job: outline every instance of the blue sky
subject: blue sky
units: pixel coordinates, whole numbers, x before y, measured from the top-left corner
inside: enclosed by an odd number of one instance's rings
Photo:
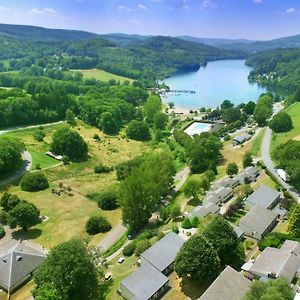
[[[190,35],[202,37],[237,38],[260,39],[265,40],[284,36],[300,34],[300,0],[0,0],[0,23],[21,24],[34,25],[55,28],[77,29],[100,33],[120,32],[152,35]]]

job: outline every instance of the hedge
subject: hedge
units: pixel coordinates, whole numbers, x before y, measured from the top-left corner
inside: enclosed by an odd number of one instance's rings
[[[4,237],[5,235],[5,231],[2,225],[0,225],[0,239]]]
[[[277,248],[281,246],[285,241],[286,240],[291,240],[295,241],[300,242],[300,238],[297,238],[288,233],[284,233],[272,232],[274,233],[269,233],[265,238],[258,243],[259,249],[261,251],[268,247],[273,247]]]

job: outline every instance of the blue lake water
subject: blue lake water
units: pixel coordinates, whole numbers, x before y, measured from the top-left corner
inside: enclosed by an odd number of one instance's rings
[[[178,74],[164,80],[164,81],[171,89],[178,90],[193,90],[197,92],[194,94],[169,95],[167,99],[163,99],[164,102],[173,102],[178,106],[188,108],[212,107],[215,107],[222,103],[225,99],[229,100],[235,104],[239,104],[251,100],[256,101],[261,93],[267,92],[266,88],[262,87],[255,83],[249,83],[248,76],[252,68],[245,65],[245,60],[223,60],[221,61],[209,62],[206,67],[201,67],[198,71]]]

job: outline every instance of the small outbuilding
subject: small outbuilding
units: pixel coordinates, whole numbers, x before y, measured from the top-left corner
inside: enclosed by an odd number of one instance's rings
[[[200,300],[241,300],[245,295],[250,287],[251,281],[249,280],[240,273],[235,270],[232,267],[228,266],[225,269],[209,287],[199,299]]]
[[[233,144],[236,145],[240,145],[244,144],[244,143],[252,138],[252,136],[250,134],[246,133],[245,132],[244,134],[237,136],[233,138]]]
[[[254,238],[258,240],[262,239],[264,236],[274,228],[277,222],[277,214],[274,212],[269,210],[264,207],[259,205],[255,205],[244,217],[240,220],[239,227],[244,233],[247,236]]]

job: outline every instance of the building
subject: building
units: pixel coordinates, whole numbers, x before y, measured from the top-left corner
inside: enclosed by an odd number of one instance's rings
[[[279,201],[280,197],[280,192],[277,191],[265,185],[262,185],[249,196],[245,201],[245,205],[246,209],[250,209],[254,207],[255,205],[259,205],[267,209],[272,209],[276,206]]]
[[[213,189],[217,189],[221,186],[225,187],[226,188],[228,187],[233,189],[239,185],[240,183],[238,178],[234,177],[228,177],[219,180],[214,184]]]
[[[253,137],[250,134],[246,133],[243,134],[238,136],[237,136],[233,138],[233,144],[236,145],[240,145],[251,139]]]
[[[20,241],[15,245],[9,249],[0,253],[0,288],[7,292],[9,294],[14,291],[32,277],[33,273],[41,264],[46,258],[45,253],[33,248],[29,243]]]
[[[241,229],[241,228],[237,226],[233,226],[233,228],[237,236],[238,240],[240,240],[244,237],[244,233]]]
[[[157,299],[167,291],[169,287],[168,284],[169,281],[167,277],[150,264],[144,261],[139,268],[125,279],[121,281],[120,286],[120,290],[122,297],[128,300],[142,300]]]
[[[159,271],[166,275],[168,275],[173,269],[174,262],[178,252],[183,245],[184,241],[181,237],[173,232],[170,232],[165,236],[144,252],[141,255],[141,263],[146,262],[150,264],[154,267]]]
[[[231,189],[233,188],[220,186],[216,190],[210,191],[211,192],[207,193],[207,197],[203,200],[204,205],[205,204],[210,202],[216,204],[216,205],[222,202],[225,202],[229,200],[233,195],[233,190]]]
[[[216,205],[214,203],[208,202],[202,206],[198,206],[193,209],[187,216],[191,221],[194,217],[200,218],[198,219],[205,217],[210,214],[215,214],[219,212],[220,210],[220,208]]]
[[[228,265],[225,269],[210,286],[205,292],[198,300],[240,300],[244,297],[250,286],[251,281],[246,278],[240,273],[235,270]]]
[[[248,184],[251,182],[257,181],[256,180],[259,175],[259,170],[256,168],[252,166],[250,166],[246,168],[243,171],[239,172],[237,176],[235,177],[239,180],[240,184]]]
[[[242,268],[243,270],[248,272],[252,274],[255,278],[260,279],[268,279],[273,278],[284,277],[290,282],[292,282],[294,278],[299,276],[300,264],[300,243],[290,240],[286,240],[279,250],[278,248],[267,247],[256,260],[257,261],[246,263]]]
[[[276,213],[265,208],[259,205],[255,205],[240,221],[239,226],[246,236],[252,237],[258,240],[264,237],[267,233],[273,229],[277,222],[277,215]]]

